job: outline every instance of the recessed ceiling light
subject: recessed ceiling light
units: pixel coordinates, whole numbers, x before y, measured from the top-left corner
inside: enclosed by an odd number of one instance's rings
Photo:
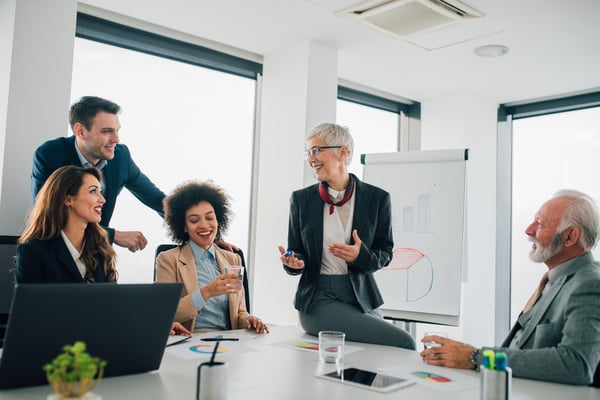
[[[481,46],[475,49],[475,54],[476,54],[482,57],[497,57],[501,56],[505,54],[509,51],[508,47],[501,45],[484,45],[486,46]]]

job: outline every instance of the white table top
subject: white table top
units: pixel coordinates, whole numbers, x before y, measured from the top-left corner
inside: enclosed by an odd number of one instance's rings
[[[441,368],[433,369],[422,362],[417,352],[392,347],[351,342],[346,343],[347,348],[355,350],[345,355],[344,366],[388,372],[406,371],[406,377],[411,377],[410,371],[432,371],[452,378],[456,382],[463,382],[467,389],[445,390],[414,377],[418,384],[389,393],[382,393],[316,378],[317,373],[333,371],[336,367],[319,365],[317,352],[301,350],[288,344],[296,339],[315,341],[315,337],[306,336],[298,326],[276,326],[271,328],[271,334],[254,336],[250,331],[237,331],[223,332],[223,336],[240,336],[240,342],[222,342],[230,351],[217,355],[217,360],[228,363],[229,388],[228,400],[271,399],[294,400],[316,399],[339,400],[389,399],[416,400],[438,399],[451,400],[479,400],[478,373],[471,371]],[[190,346],[213,344],[199,341],[199,334],[188,341],[167,348],[159,371],[119,377],[104,378],[94,392],[100,394],[104,400],[117,399],[194,399],[196,394],[196,372],[198,364],[209,360],[210,355],[191,355],[198,358],[188,358]],[[526,400],[533,399],[556,400],[572,399],[583,400],[600,400],[600,389],[548,383],[513,378],[511,400]],[[45,399],[52,389],[48,386],[34,387],[0,391],[0,400],[19,399]]]

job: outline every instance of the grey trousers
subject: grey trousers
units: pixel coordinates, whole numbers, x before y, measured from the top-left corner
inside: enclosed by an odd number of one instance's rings
[[[348,275],[319,275],[318,288],[314,295],[309,313],[299,312],[301,327],[308,333],[316,336],[320,330],[330,330],[341,331],[346,334],[346,340],[394,346],[415,350],[416,346],[414,339],[404,330],[385,320],[377,310],[365,314],[357,303]]]

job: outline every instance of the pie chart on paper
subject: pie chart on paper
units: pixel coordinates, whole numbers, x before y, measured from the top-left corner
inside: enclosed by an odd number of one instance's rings
[[[440,383],[444,383],[451,382],[450,378],[439,375],[433,373],[422,371],[414,371],[416,372],[412,372],[412,373],[415,377],[420,378],[426,381],[431,382]]]

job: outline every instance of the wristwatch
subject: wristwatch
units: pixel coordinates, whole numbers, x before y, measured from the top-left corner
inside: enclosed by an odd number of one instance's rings
[[[473,365],[473,369],[478,372],[480,368],[479,361],[480,350],[476,348],[471,354],[470,357],[470,361],[471,361]]]

